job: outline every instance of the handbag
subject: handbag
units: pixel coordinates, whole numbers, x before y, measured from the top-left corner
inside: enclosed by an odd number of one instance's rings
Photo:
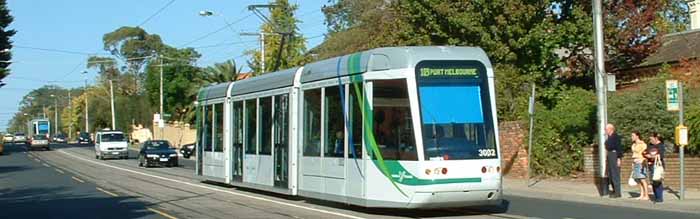
[[[664,176],[664,169],[659,155],[658,154],[655,158],[653,173],[652,180],[655,181],[659,181],[663,180]]]
[[[633,170],[630,175],[629,179],[628,180],[628,185],[631,186],[635,186],[637,185],[637,181],[633,178],[634,172],[634,170]]]

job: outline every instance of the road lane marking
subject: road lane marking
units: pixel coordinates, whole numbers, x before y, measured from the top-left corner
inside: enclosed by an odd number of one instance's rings
[[[302,209],[332,215],[348,218],[357,219],[365,219],[365,218],[357,216],[326,210],[289,203],[284,202],[265,198],[257,196],[240,193],[207,186],[186,182],[165,177],[158,176],[115,166],[110,165],[105,163],[98,162],[80,157],[67,152],[63,150],[59,150],[59,152],[78,159],[91,163],[123,171],[150,177],[163,180],[168,181],[208,190],[217,192],[226,193],[232,195],[268,202],[280,205]]]
[[[60,173],[63,174],[65,174],[65,172],[61,170],[56,168],[55,170]]]
[[[71,178],[81,183],[85,183],[86,182],[74,176]]]
[[[51,166],[45,163],[41,163],[44,165],[42,166],[49,167],[50,169]]]
[[[161,211],[151,208],[146,208],[149,210],[158,214],[160,214],[160,215],[170,219],[177,219],[177,218]]]
[[[40,160],[35,158],[33,159],[37,162],[40,162]]]
[[[102,191],[102,192],[114,197],[118,197],[118,195],[114,193],[110,192],[99,187],[96,187],[97,190]]]

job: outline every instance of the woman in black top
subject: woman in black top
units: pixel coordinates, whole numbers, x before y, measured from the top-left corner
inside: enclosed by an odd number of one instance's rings
[[[644,155],[647,159],[650,172],[649,176],[653,177],[655,157],[658,155],[660,156],[660,161],[664,167],[665,165],[664,159],[665,151],[665,146],[662,138],[657,132],[652,132],[649,138],[650,143],[644,153]],[[656,181],[652,180],[652,184],[654,195],[654,202],[663,202],[663,185],[662,180]]]

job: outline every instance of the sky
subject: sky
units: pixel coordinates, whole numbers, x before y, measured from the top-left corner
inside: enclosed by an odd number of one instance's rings
[[[248,5],[270,3],[262,0],[81,0],[58,1],[54,0],[8,0],[8,6],[15,21],[9,27],[17,31],[13,38],[11,74],[2,81],[8,84],[0,89],[0,131],[4,131],[16,111],[23,96],[32,90],[47,85],[56,85],[67,88],[82,87],[86,76],[91,84],[96,76],[96,72],[86,68],[86,60],[92,54],[105,55],[101,36],[123,26],[135,26],[139,25],[151,34],[158,34],[166,44],[177,47],[194,47],[202,56],[196,64],[202,67],[234,58],[237,63],[245,65],[250,56],[243,55],[244,51],[259,48],[257,37],[239,35],[244,32],[257,32],[263,21],[247,9]],[[307,49],[313,48],[321,43],[327,31],[321,9],[328,0],[288,0],[299,7],[296,12],[297,18],[303,22],[299,26],[299,30],[307,40]],[[202,10],[211,11],[215,15],[205,17],[198,15]],[[231,27],[218,32],[213,32],[224,27],[231,23]],[[80,74],[87,70],[87,75]]]

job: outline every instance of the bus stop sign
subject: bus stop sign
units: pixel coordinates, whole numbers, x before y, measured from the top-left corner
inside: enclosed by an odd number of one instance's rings
[[[666,83],[666,95],[667,111],[679,111],[680,107],[679,92],[679,82],[676,80],[667,80]]]

